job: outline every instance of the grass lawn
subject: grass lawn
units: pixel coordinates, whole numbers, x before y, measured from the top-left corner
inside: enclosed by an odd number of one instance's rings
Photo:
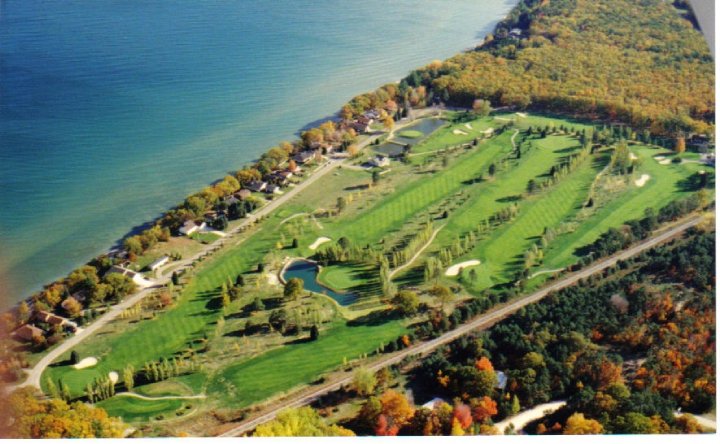
[[[691,163],[661,165],[652,158],[666,151],[645,146],[632,146],[631,151],[637,155],[641,162],[636,175],[647,174],[651,177],[643,187],[638,187],[631,183],[626,191],[618,198],[603,207],[587,220],[574,232],[561,237],[547,250],[544,268],[550,269],[564,267],[580,259],[574,253],[577,248],[590,244],[609,228],[619,226],[629,220],[642,217],[646,208],[659,209],[671,201],[695,192],[684,188],[683,181],[692,174],[700,170],[712,171],[713,169],[701,164]],[[712,196],[712,191],[708,190]]]
[[[290,389],[299,384],[306,384],[312,382],[322,373],[341,365],[344,358],[351,360],[364,353],[370,353],[383,343],[387,343],[407,331],[401,320],[393,320],[382,323],[352,326],[339,322],[327,330],[321,330],[320,337],[317,341],[300,343],[272,350],[256,358],[238,363],[225,368],[209,385],[209,391],[223,397],[234,407],[243,407]]]
[[[209,244],[215,241],[221,237],[214,233],[202,232],[204,233],[193,233],[190,238],[199,242],[203,244]]]
[[[490,128],[497,128],[501,126],[503,122],[496,121],[491,117],[482,117],[464,122],[454,123],[450,122],[443,128],[435,131],[428,137],[420,143],[412,147],[412,153],[422,153],[435,151],[457,145],[470,142],[477,138],[483,138],[486,136],[485,131]],[[447,113],[451,117],[457,113]]]
[[[406,138],[414,139],[418,138],[423,137],[424,134],[420,131],[412,130],[407,130],[403,131],[399,131],[398,136]]]
[[[180,411],[187,402],[192,400],[170,399],[148,400],[125,396],[117,397],[118,396],[97,403],[96,405],[105,409],[110,416],[120,417],[127,422],[147,422],[162,414],[166,419],[170,415],[175,416],[173,412]]]

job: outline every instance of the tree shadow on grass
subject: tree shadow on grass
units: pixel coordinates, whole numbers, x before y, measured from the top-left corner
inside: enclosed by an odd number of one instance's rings
[[[393,310],[384,309],[372,312],[368,314],[347,322],[348,327],[359,326],[375,326],[384,324],[393,320],[399,319],[402,316]]]
[[[510,196],[503,197],[495,200],[497,201],[495,202],[504,203],[511,203],[519,201],[522,199],[522,195],[512,195]]]

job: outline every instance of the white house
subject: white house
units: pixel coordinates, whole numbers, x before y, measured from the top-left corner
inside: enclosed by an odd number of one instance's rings
[[[378,167],[385,167],[390,165],[390,161],[389,157],[380,155],[378,155],[371,159],[370,159],[369,163],[371,166]]]
[[[198,226],[194,221],[186,221],[183,225],[179,230],[180,233],[184,235],[189,236],[197,231],[204,229],[207,223],[203,222]]]
[[[167,263],[168,263],[170,258],[167,256],[162,256],[154,261],[148,265],[148,268],[152,271],[154,271],[161,267]]]

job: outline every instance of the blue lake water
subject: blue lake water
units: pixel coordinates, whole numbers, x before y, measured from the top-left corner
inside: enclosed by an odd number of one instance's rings
[[[317,293],[325,294],[335,300],[341,305],[346,306],[351,304],[357,301],[358,295],[352,292],[339,292],[320,284],[317,280],[317,276],[319,272],[318,266],[312,262],[304,260],[295,260],[286,267],[283,272],[282,277],[285,281],[294,278],[299,278],[303,280],[303,287],[307,290]]]
[[[137,225],[154,218],[193,191],[250,161],[278,141],[292,138],[302,126],[333,113],[352,96],[403,77],[411,69],[475,45],[512,7],[515,0],[414,0],[348,2],[335,0],[143,1],[117,0],[71,1],[7,0],[0,2],[0,307],[25,297],[106,249]]]

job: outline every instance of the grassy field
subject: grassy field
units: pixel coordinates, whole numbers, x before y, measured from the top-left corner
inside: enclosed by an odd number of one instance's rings
[[[394,161],[378,183],[371,186],[371,173],[344,167],[317,181],[251,229],[231,239],[227,246],[199,265],[191,272],[174,305],[165,310],[146,309],[144,318],[118,319],[76,349],[82,357],[94,356],[100,360],[95,367],[77,371],[68,364],[69,354],[47,369],[44,377],[67,384],[74,396],[82,396],[86,383],[131,364],[138,370],[145,362],[171,357],[190,348],[197,351],[206,341],[209,349],[198,353],[203,370],[160,383],[135,388],[137,392],[152,396],[208,393],[208,401],[192,400],[192,406],[244,407],[317,379],[319,375],[374,349],[406,332],[408,320],[390,319],[385,311],[372,311],[385,305],[379,301],[375,265],[353,263],[324,267],[318,279],[334,289],[360,292],[361,303],[339,308],[325,296],[307,296],[293,304],[281,301],[282,288],[270,279],[288,258],[313,256],[309,246],[321,235],[335,242],[344,236],[356,245],[383,251],[417,231],[424,221],[448,212],[444,227],[422,257],[432,255],[497,211],[517,202],[519,213],[515,219],[492,230],[455,263],[479,258],[475,282],[462,279],[470,295],[511,279],[520,267],[519,260],[546,228],[577,220],[575,231],[560,236],[546,248],[544,262],[534,270],[560,268],[578,260],[574,250],[595,240],[607,228],[641,215],[648,205],[657,208],[691,191],[683,189],[683,181],[694,172],[708,167],[695,163],[661,165],[652,158],[663,152],[639,145],[630,147],[642,162],[634,176],[606,202],[598,203],[591,213],[583,209],[592,184],[610,156],[606,152],[596,153],[550,188],[528,196],[525,192],[529,179],[541,180],[551,167],[580,148],[577,138],[566,134],[527,140],[521,158],[504,160],[513,150],[512,138],[519,128],[565,125],[579,130],[592,128],[584,124],[550,117],[503,114],[448,124],[413,147],[413,152],[427,152],[406,164]],[[265,323],[271,311],[280,307],[323,312],[320,340],[306,342],[307,331],[300,336],[284,336],[277,332],[245,334],[246,322]],[[141,400],[124,396],[101,402],[113,414],[138,423],[162,415],[166,419],[185,409],[191,400]],[[219,290],[228,277],[233,281],[241,273],[247,282],[239,299],[223,310]],[[431,153],[482,136],[486,129],[503,126],[513,119],[516,126],[473,147],[446,153]],[[253,311],[248,308],[255,298],[260,298],[267,308]],[[643,187],[634,186],[634,180],[644,173],[651,177]],[[420,259],[403,274],[417,276]],[[494,178],[487,178],[490,163],[498,168]],[[256,273],[258,263],[265,264],[265,273]],[[338,213],[338,198],[344,198],[344,208]],[[398,283],[409,283],[407,276],[399,275]],[[455,284],[458,278],[442,278],[447,283]],[[293,239],[298,240],[298,248],[291,248]]]

